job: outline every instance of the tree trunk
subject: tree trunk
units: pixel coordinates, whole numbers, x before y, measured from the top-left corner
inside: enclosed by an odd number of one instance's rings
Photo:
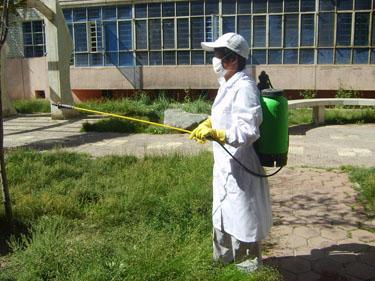
[[[4,138],[3,129],[3,122],[2,95],[0,95],[0,162],[2,190],[3,196],[3,200],[5,211],[5,215],[8,222],[12,225],[13,216],[8,184],[6,170],[3,142]],[[8,12],[9,4],[13,4],[13,0],[3,1],[3,8],[1,21],[0,40],[0,52],[6,40],[8,29],[9,20],[9,16]]]

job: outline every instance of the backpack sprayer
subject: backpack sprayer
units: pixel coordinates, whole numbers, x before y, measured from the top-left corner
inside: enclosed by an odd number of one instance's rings
[[[226,149],[224,145],[217,141],[225,151],[243,168],[249,173],[255,176],[262,177],[269,177],[278,173],[287,162],[288,144],[288,106],[287,101],[283,96],[283,92],[279,90],[272,90],[262,90],[261,100],[261,104],[263,112],[263,121],[260,127],[260,133],[261,137],[257,140],[254,146],[262,166],[271,167],[280,167],[277,171],[271,174],[260,174],[250,170]],[[52,105],[57,107],[60,109],[71,109],[79,111],[98,114],[127,120],[166,128],[190,134],[191,131],[172,126],[149,121],[126,116],[82,108],[70,105],[58,103],[52,103]]]

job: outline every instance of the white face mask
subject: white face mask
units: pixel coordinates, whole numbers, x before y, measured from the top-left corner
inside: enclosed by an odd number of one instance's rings
[[[212,61],[213,69],[215,73],[218,77],[219,79],[224,78],[225,74],[226,76],[227,70],[225,70],[222,64],[222,60],[218,58],[214,57],[213,56]]]

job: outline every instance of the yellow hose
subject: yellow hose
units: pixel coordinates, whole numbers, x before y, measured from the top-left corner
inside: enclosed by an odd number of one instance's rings
[[[176,127],[145,120],[135,118],[116,114],[92,110],[78,107],[69,105],[61,104],[52,104],[60,108],[74,109],[76,110],[85,112],[94,113],[102,115],[115,117],[118,118],[147,124],[157,126],[174,130],[186,133],[191,133],[191,131]]]

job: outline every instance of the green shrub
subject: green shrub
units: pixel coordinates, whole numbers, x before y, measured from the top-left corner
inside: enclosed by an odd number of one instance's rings
[[[299,93],[302,98],[305,99],[311,99],[315,98],[317,94],[315,90],[307,89],[308,90],[304,90]]]
[[[360,97],[359,92],[351,89],[345,89],[340,87],[337,91],[335,97],[338,98],[358,98]]]
[[[50,113],[51,109],[50,108],[50,102],[49,100],[39,99],[33,99],[29,100],[17,100],[13,101],[13,104],[15,108],[18,113],[30,114],[35,113]]]

